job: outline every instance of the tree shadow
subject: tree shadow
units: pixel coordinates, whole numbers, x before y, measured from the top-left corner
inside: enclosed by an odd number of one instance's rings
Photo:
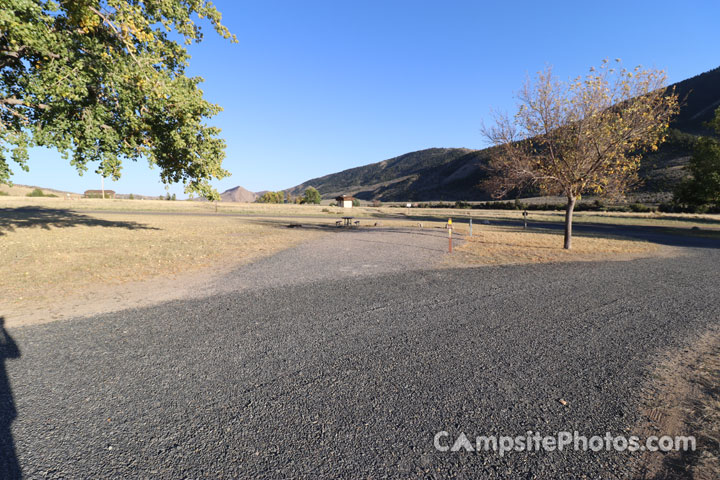
[[[39,227],[48,230],[52,227],[61,228],[77,226],[92,226],[126,228],[131,230],[140,229],[155,229],[157,228],[131,221],[123,221],[105,220],[96,218],[66,209],[59,209],[40,207],[21,207],[19,208],[0,208],[0,236],[20,228]]]
[[[9,380],[5,365],[6,359],[16,359],[20,357],[20,351],[16,343],[4,328],[4,317],[0,317],[0,478],[11,480],[23,478],[17,457],[11,430],[11,425],[17,415]]]

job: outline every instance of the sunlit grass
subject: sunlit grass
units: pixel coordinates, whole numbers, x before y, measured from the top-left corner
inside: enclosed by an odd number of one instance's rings
[[[575,235],[573,239],[573,247],[570,251],[563,249],[563,236],[561,232],[534,231],[515,228],[487,227],[475,229],[473,238],[466,237],[464,242],[447,261],[452,265],[487,265],[558,262],[565,261],[588,261],[628,259],[651,255],[657,252],[658,246],[647,242],[600,236]]]

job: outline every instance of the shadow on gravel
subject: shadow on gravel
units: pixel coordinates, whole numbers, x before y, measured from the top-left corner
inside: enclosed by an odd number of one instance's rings
[[[157,229],[136,222],[126,221],[114,221],[99,219],[65,209],[58,209],[39,207],[23,207],[19,208],[0,208],[0,237],[8,231],[13,231],[19,228],[39,227],[44,229],[71,227],[80,225],[124,228],[133,230],[138,229]]]
[[[15,359],[20,357],[20,351],[17,345],[4,327],[4,317],[0,317],[0,478],[9,480],[20,479],[22,475],[16,453],[11,430],[11,425],[17,414],[5,365],[6,359]]]

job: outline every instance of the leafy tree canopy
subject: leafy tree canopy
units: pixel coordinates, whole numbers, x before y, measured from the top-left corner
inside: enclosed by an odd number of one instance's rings
[[[711,138],[703,137],[697,141],[693,155],[687,167],[693,175],[681,183],[676,192],[676,200],[680,203],[696,206],[709,205],[720,207],[720,143]]]
[[[518,96],[520,108],[512,118],[502,114],[496,115],[496,125],[484,130],[485,135],[495,147],[490,167],[493,175],[487,185],[498,197],[530,185],[549,195],[562,195],[567,198],[565,248],[571,248],[572,214],[577,199],[585,193],[621,195],[636,182],[641,156],[644,151],[655,151],[664,140],[670,120],[678,111],[678,99],[675,93],[664,88],[666,76],[662,71],[637,67],[630,71],[623,68],[614,68],[605,60],[600,67],[570,82],[563,82],[553,76],[551,68],[539,72],[535,81],[528,80]]]
[[[711,122],[711,126],[720,134],[720,108],[718,108],[715,113],[715,117],[714,118]]]
[[[305,190],[302,200],[302,203],[309,204],[320,204],[321,200],[321,196],[318,190],[313,187],[310,187]]]
[[[255,201],[258,203],[284,203],[285,195],[284,191],[279,191],[275,192],[269,191],[271,192],[266,192]]]
[[[707,137],[701,137],[695,144],[693,155],[688,165],[691,176],[683,181],[678,187],[675,193],[675,200],[679,203],[694,206],[712,205],[714,207],[720,207],[720,144],[717,140]],[[720,109],[717,109],[715,119],[711,123],[720,134]]]
[[[0,11],[0,182],[7,182],[11,174],[10,160],[27,170],[28,148],[35,146],[55,147],[82,174],[91,162],[98,162],[97,173],[116,179],[120,177],[122,160],[138,160],[141,156],[160,168],[161,180],[166,183],[184,183],[186,191],[214,198],[218,195],[209,185],[209,180],[230,175],[221,167],[226,143],[219,137],[220,129],[204,124],[205,120],[219,112],[221,108],[204,100],[199,85],[203,78],[184,76],[190,55],[177,39],[186,45],[201,41],[203,36],[197,19],[207,19],[215,31],[224,38],[237,41],[221,23],[221,15],[211,3],[203,0],[5,0]]]

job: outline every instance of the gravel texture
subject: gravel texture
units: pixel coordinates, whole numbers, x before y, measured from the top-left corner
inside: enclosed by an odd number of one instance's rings
[[[359,231],[340,234],[316,244],[301,246],[235,271],[221,284],[224,292],[205,298],[9,330],[21,357],[14,360],[8,338],[4,344],[0,382],[1,427],[0,438],[5,469],[12,454],[8,444],[12,439],[25,478],[626,478],[630,472],[628,453],[539,452],[506,454],[435,451],[432,437],[444,429],[453,441],[461,431],[470,436],[499,434],[522,435],[529,430],[547,434],[577,430],[585,435],[626,433],[637,421],[641,387],[660,352],[680,348],[696,333],[720,319],[719,244],[710,240],[681,257],[617,262],[556,264],[432,270],[432,263],[448,246],[443,232]]]

